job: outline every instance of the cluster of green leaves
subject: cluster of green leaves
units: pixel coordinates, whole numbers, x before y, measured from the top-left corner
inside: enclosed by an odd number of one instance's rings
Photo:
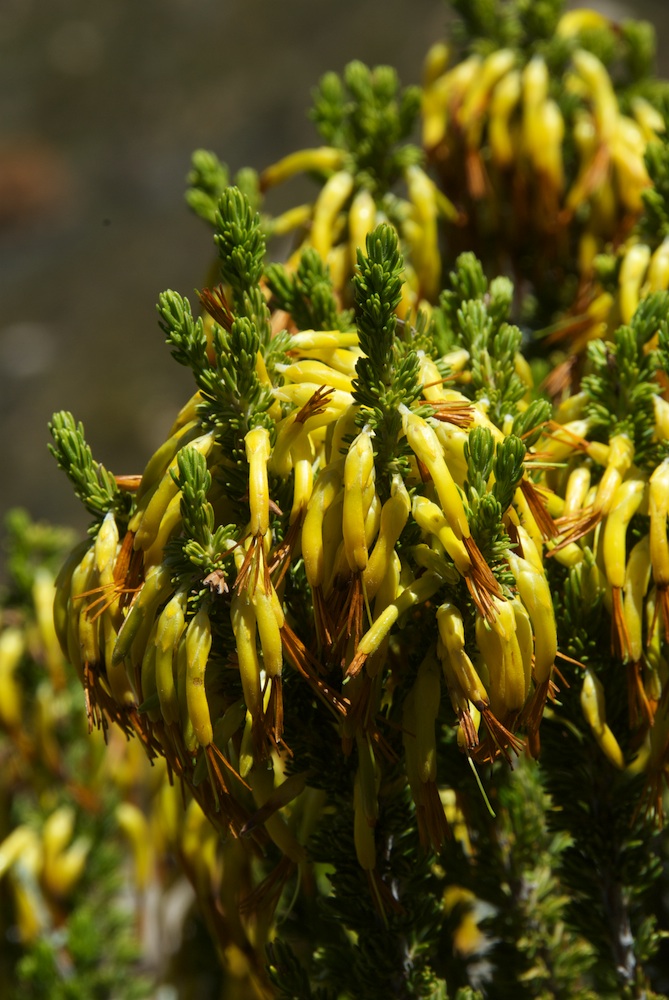
[[[260,379],[257,369],[259,351],[269,372],[284,358],[287,336],[272,337],[269,310],[260,286],[264,265],[265,243],[258,214],[253,212],[248,200],[237,187],[226,189],[219,199],[215,222],[215,241],[219,252],[222,286],[216,290],[217,315],[223,325],[214,323],[209,340],[202,318],[194,319],[189,301],[172,290],[162,293],[158,303],[159,321],[176,361],[191,369],[202,398],[198,408],[198,415],[204,427],[215,431],[216,439],[227,459],[229,494],[240,501],[246,491],[247,471],[244,437],[252,427],[263,425],[273,434],[276,426],[267,413],[274,402],[271,387]],[[228,305],[226,290],[231,300]]]
[[[178,538],[171,540],[166,551],[166,560],[174,564],[176,573],[184,584],[192,584],[194,577],[201,579],[211,577],[214,588],[221,589],[226,579],[225,562],[229,557],[238,533],[237,524],[217,524],[214,509],[209,499],[212,486],[212,478],[207,466],[207,459],[195,448],[184,446],[177,454],[178,471],[171,474],[181,493],[181,503],[182,531]]]
[[[527,387],[516,371],[516,357],[521,347],[522,335],[519,328],[507,322],[513,295],[513,286],[509,279],[501,276],[488,282],[480,262],[474,254],[468,252],[459,256],[450,275],[450,287],[441,293],[435,323],[438,339],[446,350],[462,346],[470,354],[471,382],[464,390],[487,409],[488,416],[495,425],[502,428],[509,417],[516,417],[519,411],[518,404],[527,392]]]
[[[203,149],[198,149],[192,154],[191,167],[187,177],[186,202],[195,214],[211,225],[215,226],[220,198],[232,182],[227,164],[222,163],[214,153]],[[242,168],[235,175],[234,184],[246,197],[254,209],[259,208],[260,196],[257,172],[251,168]]]
[[[384,500],[389,494],[392,475],[396,472],[406,472],[405,451],[400,443],[402,424],[400,405],[409,407],[422,393],[418,378],[419,360],[410,343],[402,341],[396,336],[397,322],[395,311],[401,298],[403,262],[395,229],[385,224],[378,227],[367,238],[365,254],[358,250],[358,267],[353,279],[360,347],[363,353],[356,364],[353,398],[361,407],[356,421],[360,427],[367,425],[374,431],[375,458],[379,496]]]
[[[252,322],[259,340],[259,348],[265,352],[269,346],[271,338],[271,327],[269,310],[260,286],[260,280],[263,274],[266,245],[259,214],[254,211],[249,200],[238,187],[227,187],[220,197],[215,218],[215,230],[214,241],[217,247],[222,281],[230,287],[233,314],[238,318],[247,318]]]
[[[504,554],[509,545],[509,538],[501,519],[509,506],[524,472],[525,445],[519,437],[510,434],[496,446],[491,430],[484,427],[473,427],[464,446],[467,465],[467,479],[464,484],[468,507],[468,518],[471,530],[480,549],[490,566],[494,569],[504,565]],[[490,475],[494,473],[494,484],[489,488]]]
[[[652,184],[642,192],[644,210],[639,223],[639,230],[643,238],[654,246],[658,246],[669,234],[669,142],[662,141],[648,143],[645,154],[645,161]]]
[[[459,16],[459,22],[454,27],[454,35],[469,49],[485,54],[502,47],[526,48],[551,38],[564,8],[564,0],[541,0],[535,3],[521,0],[451,0],[451,5]]]
[[[391,66],[381,66],[371,69],[358,60],[346,65],[342,78],[333,71],[324,75],[314,95],[314,106],[311,116],[320,134],[327,143],[344,150],[349,154],[352,170],[358,185],[369,189],[372,193],[383,195],[389,190],[407,166],[420,161],[423,155],[417,147],[405,142],[415,126],[420,105],[420,90],[416,86],[401,90],[396,72]]]
[[[271,291],[277,307],[289,313],[299,330],[351,330],[354,324],[351,311],[340,311],[329,274],[329,269],[315,249],[307,247],[302,253],[297,271],[291,274],[283,265],[276,263],[267,267],[265,274],[267,284]]]
[[[264,415],[273,401],[270,389],[261,383],[255,368],[260,339],[252,322],[245,317],[234,319],[228,332],[217,325],[213,328],[211,348],[207,340],[202,319],[194,320],[189,301],[172,290],[160,294],[158,305],[160,323],[175,360],[191,369],[202,397],[197,411],[204,427],[214,429],[225,452],[236,458],[243,453],[243,437],[248,430],[260,423],[265,422]]]
[[[133,495],[119,488],[113,475],[102,465],[93,459],[92,452],[85,439],[84,427],[81,422],[76,422],[72,414],[66,411],[60,411],[55,414],[48,426],[55,443],[49,445],[49,450],[70,480],[76,496],[95,519],[92,530],[96,531],[100,523],[109,511],[113,511],[116,518],[121,524],[129,518]]]
[[[635,462],[651,469],[662,459],[665,446],[654,440],[655,423],[654,398],[660,389],[655,377],[658,368],[665,358],[663,351],[649,350],[648,345],[655,334],[660,334],[662,346],[669,341],[669,330],[666,319],[669,309],[669,292],[655,292],[642,300],[629,325],[617,327],[612,341],[594,340],[587,347],[588,371],[582,380],[581,387],[587,398],[585,413],[595,429],[604,433],[604,441],[614,434],[623,433],[631,438],[635,446]]]

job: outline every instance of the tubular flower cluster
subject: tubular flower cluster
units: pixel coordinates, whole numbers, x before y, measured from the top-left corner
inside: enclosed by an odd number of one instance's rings
[[[631,103],[634,119],[623,114],[604,64],[574,41],[560,81],[569,93],[570,118],[564,119],[544,56],[503,49],[486,56],[469,55],[451,69],[434,60],[423,96],[424,142],[436,169],[420,165],[417,151],[396,144],[405,136],[404,120],[365,161],[342,141],[291,155],[260,175],[262,191],[306,170],[324,181],[313,205],[298,215],[305,227],[289,264],[265,266],[262,226],[283,233],[288,223],[253,215],[249,200],[235,187],[222,192],[216,219],[222,284],[200,297],[207,315],[197,320],[175,292],[160,298],[161,321],[176,360],[192,368],[198,388],[140,477],[112,477],[94,462],[68,413],[54,418],[55,455],[96,520],[89,539],[66,563],[57,581],[54,621],[59,643],[85,689],[90,725],[115,723],[140,739],[150,757],[161,757],[217,827],[255,848],[273,842],[288,870],[306,863],[306,803],[328,783],[310,782],[312,761],[300,768],[305,726],[312,726],[350,778],[352,839],[380,910],[386,906],[376,839],[385,782],[401,758],[422,842],[438,850],[447,835],[445,749],[460,750],[474,767],[538,752],[545,707],[559,714],[557,657],[566,660],[567,687],[581,692],[582,732],[618,771],[629,765],[616,720],[607,720],[606,671],[588,660],[588,643],[555,612],[600,608],[611,634],[611,662],[627,669],[628,724],[654,790],[669,764],[649,730],[666,725],[669,625],[669,422],[665,397],[669,304],[666,244],[651,249],[634,236],[617,260],[613,293],[595,286],[587,251],[616,236],[639,211],[648,179],[642,153],[661,125],[644,103]],[[587,316],[562,313],[556,326],[591,339],[586,360],[569,357],[548,387],[554,406],[534,381],[521,330],[510,322],[515,293],[508,278],[488,280],[473,253],[460,254],[443,289],[443,223],[465,220],[447,198],[453,150],[462,148],[466,176],[455,202],[476,210],[484,201],[525,203],[543,241],[556,249],[547,272],[560,273],[563,244],[581,243]],[[397,82],[355,65],[349,72],[353,114],[382,104]],[[7,639],[4,676],[9,685],[18,655]],[[557,25],[558,38],[576,38],[572,16]],[[406,186],[406,199],[390,193],[398,181]],[[10,719],[17,711],[10,698],[2,709]]]

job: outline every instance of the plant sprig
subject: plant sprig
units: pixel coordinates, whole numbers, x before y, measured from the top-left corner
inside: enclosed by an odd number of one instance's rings
[[[94,531],[107,513],[111,510],[122,521],[127,521],[132,504],[131,493],[119,489],[114,476],[100,463],[94,460],[89,446],[86,441],[83,422],[76,422],[71,412],[59,411],[53,415],[48,427],[55,442],[49,445],[49,450],[71,482],[76,496],[95,519]]]
[[[382,195],[391,188],[406,167],[422,160],[422,152],[415,146],[405,142],[415,126],[420,105],[420,90],[416,87],[408,87],[402,90],[395,70],[389,66],[377,66],[373,70],[357,60],[347,64],[342,77],[332,71],[324,75],[314,93],[314,106],[311,116],[325,142],[347,152],[351,160],[351,171],[356,177],[358,185],[367,187],[374,194]]]
[[[358,249],[358,269],[353,279],[354,285],[360,346],[363,352],[357,363],[352,397],[360,406],[357,422],[361,427],[367,424],[375,433],[374,443],[380,495],[389,493],[390,480],[394,472],[405,470],[405,452],[400,441],[402,422],[399,405],[410,406],[420,395],[422,390],[418,379],[419,361],[415,351],[396,336],[397,321],[395,310],[401,297],[403,262],[395,229],[384,223],[367,236],[366,255]]]

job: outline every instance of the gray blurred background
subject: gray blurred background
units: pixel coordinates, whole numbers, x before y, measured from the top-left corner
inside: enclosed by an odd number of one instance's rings
[[[213,251],[209,230],[187,210],[183,198],[191,151],[198,146],[214,150],[234,171],[245,164],[259,169],[291,150],[318,142],[307,115],[312,87],[327,69],[341,70],[350,59],[395,65],[404,84],[419,82],[423,57],[429,45],[445,35],[449,13],[444,0],[283,0],[0,0],[0,518],[10,506],[23,505],[33,517],[85,528],[88,520],[47,450],[47,423],[55,409],[70,409],[84,423],[95,457],[116,473],[139,473],[194,386],[188,372],[173,363],[156,320],[155,304],[160,291],[171,287],[187,295],[202,285]],[[656,23],[659,41],[669,39],[669,4],[664,0],[637,0],[633,5],[587,0],[587,4],[620,17],[648,18]],[[667,59],[659,59],[662,75],[667,76]]]

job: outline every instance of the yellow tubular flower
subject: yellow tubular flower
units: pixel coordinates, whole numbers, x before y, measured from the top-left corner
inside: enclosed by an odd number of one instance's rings
[[[75,824],[75,812],[71,806],[61,806],[51,813],[44,823],[42,830],[42,844],[45,860],[52,860],[65,849],[73,837]]]
[[[188,625],[185,642],[187,663],[186,694],[188,714],[196,737],[200,746],[207,747],[212,743],[213,737],[212,725],[205,687],[205,673],[212,642],[211,624],[206,608],[202,606]]]
[[[26,648],[25,633],[16,626],[7,626],[0,634],[0,721],[3,727],[11,732],[20,728],[22,721],[23,697],[23,689],[15,676],[16,670],[24,654]]]
[[[666,290],[669,286],[669,237],[665,239],[654,252],[651,257],[647,275],[649,293]]]
[[[376,621],[379,617],[401,592],[400,578],[401,572],[401,562],[397,553],[393,550],[387,571],[378,590],[374,603],[372,621]],[[382,670],[386,663],[389,644],[389,635],[387,635],[365,661],[366,672],[370,677],[374,677]]]
[[[352,201],[348,216],[349,246],[351,269],[357,265],[357,249],[365,250],[367,235],[375,228],[377,211],[374,199],[370,192],[362,188],[355,196]]]
[[[402,614],[414,606],[430,599],[443,584],[443,578],[435,572],[427,571],[403,590],[399,596],[387,606],[360,640],[355,655],[346,672],[348,676],[355,676],[361,669],[367,657],[373,653],[389,633]]]
[[[424,531],[428,532],[438,538],[441,544],[455,564],[459,573],[464,576],[468,575],[472,569],[472,563],[468,552],[462,540],[456,536],[440,507],[435,503],[420,495],[415,495],[412,506],[412,514],[414,519]]]
[[[179,722],[183,744],[188,754],[194,755],[199,745],[188,710],[188,660],[186,644],[186,633],[183,632],[175,654],[176,668],[176,685],[179,708]]]
[[[75,548],[66,559],[57,576],[54,584],[55,590],[53,601],[53,623],[61,652],[67,659],[68,647],[68,633],[71,627],[71,621],[72,605],[71,601],[73,580],[80,569],[81,563],[83,558],[90,547],[90,541],[87,539]],[[76,592],[82,593],[81,585]]]
[[[643,651],[643,623],[644,601],[650,580],[651,573],[650,550],[650,537],[646,534],[632,549],[627,560],[623,590],[624,599],[623,608],[625,627],[628,640],[628,649],[629,659],[634,663],[640,662]]]
[[[277,399],[291,403],[295,406],[301,408],[307,405],[316,393],[322,390],[322,386],[316,383],[306,382],[304,383],[289,383],[274,389],[274,394]],[[328,419],[321,419],[321,424],[338,420],[341,416],[352,403],[351,393],[336,390],[328,394],[325,411],[330,415]],[[309,418],[305,425],[309,429]]]
[[[551,594],[546,576],[528,561],[508,552],[507,559],[516,582],[519,596],[530,617],[535,635],[535,650],[534,673],[535,681],[539,685],[549,680],[557,652],[557,631]]]
[[[172,590],[171,571],[162,564],[150,567],[146,575],[144,583],[134,599],[119,632],[113,653],[113,662],[118,663],[130,653],[130,648],[140,632],[144,622],[152,622],[155,612],[160,604],[168,597]]]
[[[488,706],[489,702],[488,694],[465,648],[464,625],[462,615],[457,607],[447,601],[437,609],[436,617],[441,645],[437,649],[442,662],[445,679],[449,686],[449,677],[454,678],[460,690],[469,701],[478,708]]]
[[[249,495],[250,517],[250,531],[253,536],[260,535],[265,535],[269,527],[269,493],[267,464],[269,459],[271,450],[269,432],[265,427],[259,426],[247,432],[245,439],[246,455],[249,466]]]
[[[401,476],[395,474],[391,486],[391,495],[381,508],[379,532],[370,557],[362,575],[362,584],[367,598],[370,602],[376,595],[387,572],[397,541],[406,524],[411,507],[411,501]]]
[[[114,664],[113,655],[118,635],[118,633],[111,619],[107,616],[102,616],[102,628],[104,647],[105,675],[112,695],[120,706],[134,706],[136,702],[136,692],[131,679],[127,674],[124,659]]]
[[[154,860],[153,842],[150,834],[148,822],[142,810],[137,806],[129,802],[121,802],[116,808],[116,819],[120,829],[128,839],[132,849],[135,868],[135,884],[141,889],[145,889],[149,880]]]
[[[491,706],[495,715],[494,698],[498,695],[507,712],[512,715],[523,708],[528,694],[530,677],[526,675],[525,665],[519,643],[517,625],[512,601],[501,601],[495,598],[496,611],[491,623],[491,629],[499,636],[503,654],[499,672],[495,669],[498,664],[486,661],[490,677],[490,693]],[[477,632],[477,641],[481,632],[480,628]],[[485,631],[485,619],[481,619]]]
[[[74,571],[72,577],[68,610],[67,657],[76,669],[82,681],[84,663],[96,663],[99,659],[99,645],[95,649],[94,633],[90,627],[91,623],[88,617],[87,600],[83,595],[94,589],[97,581],[94,547],[90,547]],[[83,643],[87,646],[85,654],[82,647]]]
[[[452,110],[458,106],[469,87],[475,79],[481,66],[481,56],[472,55],[439,77],[423,91],[422,116],[423,127],[422,134],[422,145],[429,150],[438,145],[444,138],[448,125],[448,118]]]
[[[265,592],[264,585],[259,578],[258,585],[255,589],[252,600],[254,607],[257,626],[263,658],[263,664],[268,677],[279,677],[282,671],[283,657],[281,634],[280,630],[286,622],[279,598],[271,582],[269,584],[269,592]]]
[[[579,8],[565,12],[560,18],[556,28],[556,35],[563,38],[569,38],[586,31],[594,31],[610,27],[610,21],[605,15],[598,11],[587,8]]]
[[[606,721],[605,695],[603,686],[595,674],[590,668],[586,668],[580,701],[584,717],[590,726],[597,742],[601,749],[613,766],[620,770],[624,769],[624,758],[620,747],[612,731]]]
[[[352,392],[352,379],[322,362],[315,360],[303,360],[290,365],[278,365],[277,368],[288,382],[306,382],[313,383],[323,386],[328,386],[348,393]]]
[[[70,846],[56,857],[51,864],[47,866],[46,859],[42,875],[42,880],[48,892],[58,899],[64,899],[71,893],[84,872],[92,844],[91,838],[81,836],[77,838]]]
[[[533,673],[534,649],[534,640],[532,623],[528,611],[520,599],[514,598],[509,603],[514,615],[517,639],[522,661],[524,674],[526,697],[529,692]]]
[[[626,537],[628,524],[643,502],[647,484],[644,480],[630,479],[621,483],[615,491],[603,530],[603,557],[606,576],[612,588],[622,588],[625,581],[626,555]]]
[[[338,330],[330,331],[322,331],[306,330],[291,334],[288,348],[291,353],[295,352],[311,356],[310,352],[314,350],[333,350],[339,348],[346,348],[357,347],[359,343],[359,337],[357,331],[349,331],[343,332]]]
[[[583,509],[591,483],[591,467],[589,463],[585,463],[576,466],[570,473],[566,485],[562,517],[566,520],[580,514]]]
[[[554,191],[560,194],[563,190],[565,181],[562,148],[565,131],[565,126],[563,118],[557,103],[551,99],[547,99],[536,110],[534,116],[533,147],[531,151],[531,156],[537,171],[547,177]]]
[[[439,440],[431,426],[422,418],[401,404],[399,409],[402,415],[403,429],[412,450],[416,456],[427,468],[431,475],[444,513],[457,539],[470,538],[470,531],[462,497],[445,462]]]
[[[630,211],[639,214],[643,208],[642,192],[651,182],[645,165],[644,156],[646,145],[644,134],[635,121],[620,114],[611,147],[611,158],[616,170],[618,182],[617,186],[621,204]]]
[[[135,658],[135,664],[139,669],[141,696],[142,703],[146,705],[146,714],[151,722],[157,722],[161,717],[160,707],[156,705],[157,697],[156,658],[155,636],[157,628],[157,621],[154,621],[146,642],[137,651]]]
[[[177,494],[178,488],[172,476],[172,472],[178,472],[177,456],[175,455],[155,490],[151,495],[146,507],[142,512],[138,511],[129,524],[129,530],[136,530],[134,541],[135,550],[145,550],[150,548],[158,533],[162,519],[170,502]],[[214,443],[214,433],[210,432],[189,442],[188,447],[195,448],[206,457],[210,453]]]
[[[270,223],[271,233],[273,237],[286,235],[294,230],[306,227],[310,221],[313,211],[313,204],[306,203],[289,209],[279,215],[272,218]]]
[[[634,457],[634,443],[626,434],[616,434],[610,437],[608,458],[605,470],[597,489],[593,505],[595,513],[607,514],[611,507],[616,490],[631,467]]]
[[[143,565],[146,571],[151,565],[157,565],[163,560],[165,544],[181,525],[181,495],[179,491],[170,501],[165,510],[154,538],[149,547],[144,550]]]
[[[489,105],[491,93],[498,83],[506,77],[513,68],[517,58],[515,51],[511,49],[498,49],[485,58],[482,66],[466,93],[457,114],[458,124],[465,134],[470,149],[479,147],[484,115]]]
[[[600,140],[603,144],[608,144],[613,140],[619,117],[618,103],[608,71],[595,55],[583,49],[578,49],[573,53],[572,60],[574,68],[578,76],[584,83],[587,95],[592,103],[595,122]]]
[[[323,526],[324,517],[342,488],[344,459],[330,465],[318,475],[307,508],[301,534],[302,551],[307,579],[312,588],[323,586],[324,576]]]
[[[98,531],[94,545],[95,551],[95,562],[103,600],[105,611],[109,613],[116,625],[120,625],[121,615],[119,604],[119,594],[115,590],[114,568],[119,544],[119,533],[114,515],[111,510],[105,517]]]
[[[365,492],[373,488],[375,476],[374,455],[371,434],[367,429],[363,429],[351,444],[347,453],[344,466],[344,500],[342,520],[343,539],[347,562],[352,571],[361,571],[366,567],[368,559],[367,543],[365,536],[365,522],[371,501],[365,502]]]
[[[310,244],[319,254],[325,263],[334,241],[334,226],[339,212],[343,210],[353,190],[354,184],[354,177],[347,170],[340,170],[327,180],[318,196],[314,206],[314,212],[311,232],[309,239]]]
[[[265,169],[260,176],[260,186],[263,191],[287,180],[298,173],[310,171],[327,172],[338,169],[342,166],[345,156],[343,151],[333,147],[324,146],[316,148],[300,150],[290,154]]]
[[[185,617],[187,594],[186,590],[181,590],[168,602],[159,617],[155,638],[156,654],[156,684],[163,718],[167,726],[179,722],[179,708],[174,675],[174,660],[179,641],[186,626]]]
[[[135,531],[147,502],[150,498],[150,493],[158,484],[167,470],[179,449],[185,445],[191,439],[197,436],[197,432],[201,429],[193,408],[193,416],[183,424],[172,429],[168,438],[157,450],[149,460],[143,472],[141,482],[136,495],[138,506],[137,512],[131,520],[128,529]],[[201,402],[199,391],[193,398],[194,403]]]
[[[287,479],[292,468],[291,451],[292,446],[304,432],[304,424],[296,419],[300,411],[296,409],[277,424],[275,443],[268,461],[268,470],[281,479]]]
[[[659,395],[654,395],[653,400],[655,420],[655,428],[654,439],[662,441],[669,440],[669,403]]]
[[[488,126],[488,140],[490,147],[492,159],[500,169],[505,169],[513,163],[516,152],[512,130],[510,124],[510,119],[519,103],[522,95],[522,78],[521,73],[518,69],[510,71],[498,82],[492,94],[490,102]]]
[[[450,51],[448,45],[443,42],[435,42],[428,50],[423,63],[423,87],[428,88],[432,83],[446,72],[450,56]]]
[[[629,324],[639,304],[641,287],[651,258],[651,248],[644,244],[635,244],[626,250],[621,264],[619,276],[619,298],[622,323]]]
[[[256,641],[257,623],[255,607],[246,590],[233,595],[230,611],[232,625],[235,638],[240,676],[246,707],[255,723],[262,713],[260,665]]]
[[[654,581],[660,596],[665,624],[665,631],[669,632],[669,619],[666,594],[669,587],[669,543],[667,535],[667,515],[669,511],[669,460],[665,459],[653,472],[649,481],[650,548],[650,556]]]
[[[411,165],[404,170],[409,199],[413,207],[415,221],[417,225],[417,239],[412,241],[412,262],[418,278],[422,297],[432,300],[438,295],[441,269],[441,262],[438,244],[437,217],[438,213],[436,191],[435,185],[422,168],[416,165]]]
[[[522,88],[523,110],[522,126],[523,146],[527,154],[531,157],[536,144],[536,130],[537,126],[536,117],[539,110],[548,97],[549,74],[545,61],[542,56],[538,55],[529,60],[522,72]]]

